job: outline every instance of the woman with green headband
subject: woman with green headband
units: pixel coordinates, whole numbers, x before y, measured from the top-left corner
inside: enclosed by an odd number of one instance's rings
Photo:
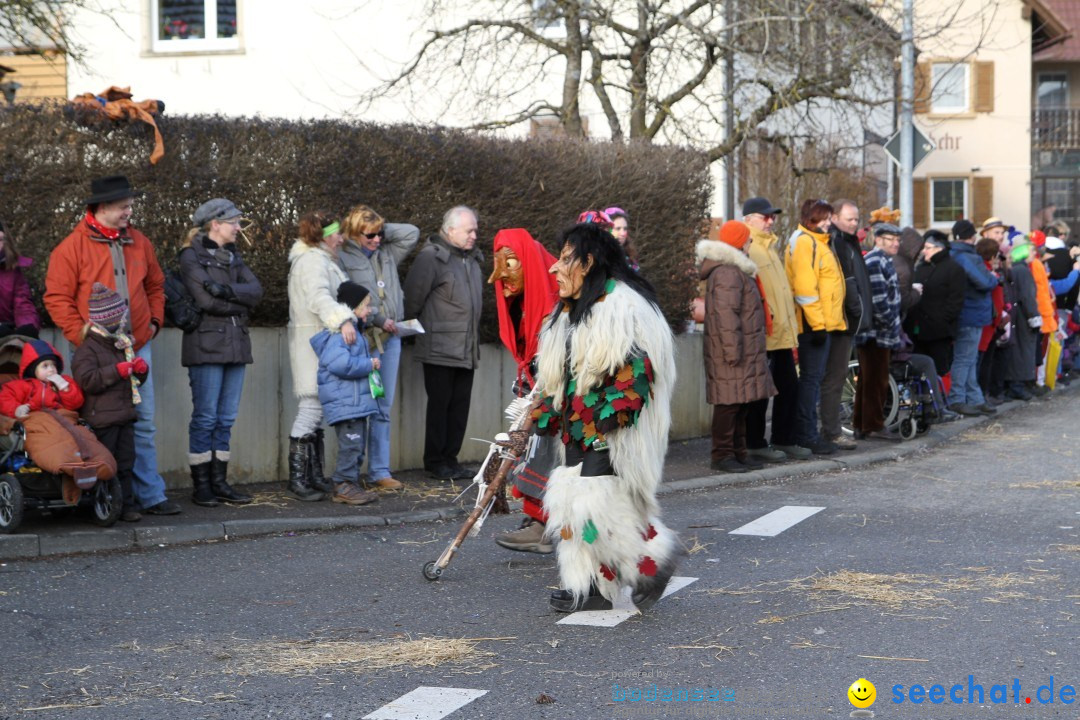
[[[321,500],[335,489],[323,475],[323,410],[318,398],[318,358],[308,341],[323,329],[341,333],[346,344],[351,345],[357,341],[357,332],[352,322],[354,310],[336,300],[338,286],[348,279],[337,262],[338,251],[344,241],[339,223],[324,212],[313,212],[302,217],[299,224],[299,238],[290,249],[288,287],[290,320],[288,325],[289,347],[294,392],[298,400],[298,410],[290,434],[288,491],[301,500],[308,501]]]

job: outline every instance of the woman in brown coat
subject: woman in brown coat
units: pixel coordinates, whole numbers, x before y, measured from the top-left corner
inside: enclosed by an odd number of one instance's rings
[[[704,357],[707,382],[707,401],[713,406],[711,467],[724,472],[744,472],[764,464],[748,456],[746,445],[746,421],[749,403],[776,395],[776,390],[767,366],[766,345],[767,325],[771,320],[756,278],[757,267],[743,252],[751,233],[747,225],[737,221],[728,221],[720,230],[720,241],[701,240],[697,246],[697,256],[700,263],[700,278],[706,284]]]

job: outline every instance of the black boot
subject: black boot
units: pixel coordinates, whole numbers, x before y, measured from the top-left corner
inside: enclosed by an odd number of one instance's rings
[[[221,505],[211,488],[211,466],[210,461],[198,464],[194,464],[190,466],[191,477],[193,486],[193,494],[192,499],[195,504],[208,507],[215,507]]]
[[[227,461],[219,459],[215,454],[211,462],[210,485],[213,494],[217,499],[236,504],[247,504],[253,501],[252,496],[237,491],[227,483]]]
[[[310,483],[312,443],[315,435],[307,435],[301,438],[290,437],[290,443],[288,460],[289,464],[289,478],[287,488],[289,492],[302,501],[318,501],[324,499],[324,494],[313,488]]]
[[[608,610],[613,608],[612,603],[600,594],[599,590],[595,585],[591,585],[588,595],[582,597],[575,603],[573,594],[569,591],[564,589],[552,591],[549,603],[554,610],[567,613],[585,610]]]
[[[334,483],[326,478],[324,474],[324,465],[325,453],[323,428],[318,428],[313,435],[313,445],[310,457],[311,472],[310,477],[312,488],[331,496],[335,491]]]

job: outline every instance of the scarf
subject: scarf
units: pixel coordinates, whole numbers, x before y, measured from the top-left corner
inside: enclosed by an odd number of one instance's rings
[[[85,217],[87,224],[95,231],[103,237],[109,240],[118,240],[124,232],[120,229],[108,228],[100,224],[96,219],[92,212],[88,210]]]
[[[118,330],[116,333],[111,333],[103,327],[95,323],[91,323],[91,330],[97,334],[109,340],[113,341],[114,347],[122,351],[126,362],[133,362],[136,356],[133,347],[133,337]],[[135,406],[141,404],[141,395],[138,389],[140,383],[134,373],[128,378],[132,391],[132,401]]]
[[[773,317],[767,301],[763,285],[759,275],[755,275],[754,279],[758,288],[762,301],[765,320],[766,336],[771,336],[773,329]]]

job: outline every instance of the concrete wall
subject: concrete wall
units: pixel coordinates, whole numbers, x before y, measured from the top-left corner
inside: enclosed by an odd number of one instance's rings
[[[292,387],[285,328],[253,328],[251,335],[256,362],[248,367],[238,420],[233,433],[231,471],[237,482],[263,482],[287,477],[287,441],[296,410]],[[187,372],[180,364],[181,331],[166,328],[153,343],[152,375],[155,387],[158,460],[159,469],[171,487],[188,486],[187,427],[192,408]],[[506,427],[501,413],[513,398],[510,388],[515,374],[515,364],[500,344],[481,346],[481,361],[475,377],[465,443],[460,461],[481,461],[488,446],[467,438],[489,439]],[[411,347],[405,347],[392,417],[392,470],[422,467],[426,398],[421,365],[412,360]],[[705,381],[702,360],[702,335],[695,334],[676,337],[678,379],[673,398],[671,439],[698,437],[709,434],[712,408],[704,402]],[[54,343],[64,357],[70,359],[72,348],[57,332],[45,330],[42,337]],[[327,451],[331,467],[335,456],[335,441],[328,439]]]

